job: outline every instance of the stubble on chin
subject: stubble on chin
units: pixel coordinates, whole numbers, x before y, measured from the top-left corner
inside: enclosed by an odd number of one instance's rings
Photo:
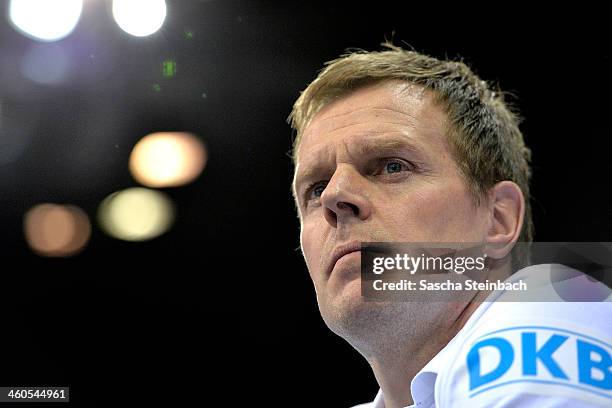
[[[443,330],[447,303],[419,302],[365,301],[359,296],[339,299],[324,305],[319,304],[323,319],[331,331],[344,339],[369,360],[397,356],[401,354],[409,354],[422,348],[424,344],[431,340],[439,330]]]

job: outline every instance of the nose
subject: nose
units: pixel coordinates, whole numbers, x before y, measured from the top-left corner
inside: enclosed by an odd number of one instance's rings
[[[371,204],[367,192],[367,187],[364,179],[359,172],[350,166],[338,166],[334,174],[326,186],[321,196],[321,202],[324,208],[324,215],[326,220],[332,227],[336,228],[339,222],[345,222],[352,218],[357,218],[361,220],[367,219],[371,214]]]

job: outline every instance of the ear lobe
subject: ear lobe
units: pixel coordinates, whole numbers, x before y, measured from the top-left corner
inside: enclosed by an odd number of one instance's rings
[[[490,226],[485,239],[487,246],[487,255],[495,259],[500,259],[505,257],[511,251],[519,237],[522,229],[525,207],[524,196],[519,186],[515,183],[511,181],[501,181],[491,188],[490,193],[491,213]]]

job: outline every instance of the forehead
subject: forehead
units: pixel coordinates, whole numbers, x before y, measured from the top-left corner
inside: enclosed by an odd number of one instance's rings
[[[330,104],[317,113],[304,130],[296,155],[297,168],[318,159],[325,151],[329,152],[339,143],[354,145],[378,135],[402,135],[413,144],[432,145],[446,144],[447,117],[442,108],[434,103],[431,92],[419,86],[397,81],[389,81],[361,88]]]

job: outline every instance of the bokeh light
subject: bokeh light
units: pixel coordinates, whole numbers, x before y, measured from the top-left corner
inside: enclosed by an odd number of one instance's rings
[[[28,49],[23,58],[21,65],[21,72],[23,76],[35,82],[47,85],[60,84],[66,79],[69,64],[67,54],[60,44],[36,44]]]
[[[145,241],[156,237],[166,232],[172,225],[174,218],[174,207],[170,198],[165,194],[158,191],[138,187],[124,190],[111,194],[100,205],[98,212],[98,221],[102,229],[112,237],[128,241]]]
[[[45,41],[55,41],[63,38],[70,34],[76,26],[80,18],[83,5],[83,0],[10,0],[9,13],[10,20],[17,29],[28,36],[35,39]]]
[[[165,0],[113,0],[112,11],[115,19],[120,28],[129,34],[139,37],[149,36],[159,30],[163,24],[166,17],[167,9]]]
[[[186,184],[196,179],[205,167],[208,155],[205,146],[195,135],[183,132],[160,132],[148,135],[139,141],[132,150],[129,163],[131,173],[138,182],[149,187],[173,187]]]
[[[31,208],[24,216],[24,234],[27,242],[31,249],[39,255],[51,257],[66,257],[75,255],[85,247],[91,235],[91,225],[88,217],[84,211],[75,206],[44,203]]]

